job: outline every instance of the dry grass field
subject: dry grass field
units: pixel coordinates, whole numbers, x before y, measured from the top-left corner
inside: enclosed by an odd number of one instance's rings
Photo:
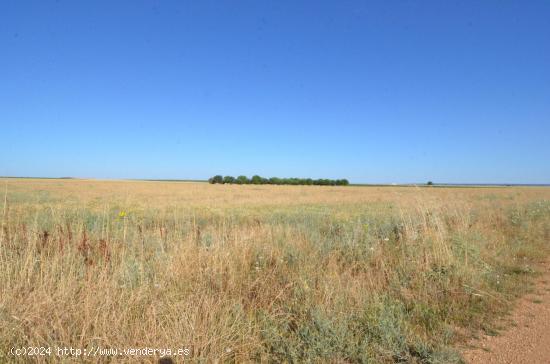
[[[12,347],[135,348],[190,348],[188,359],[207,362],[366,362],[459,363],[462,359],[454,348],[473,333],[496,331],[495,318],[510,309],[516,297],[526,292],[538,262],[546,256],[550,247],[550,188],[522,187],[492,188],[264,186],[171,182],[0,179],[0,360],[26,362],[30,357],[9,357]],[[109,362],[113,356],[63,358],[80,362]],[[159,356],[123,357],[129,362],[157,361]],[[55,355],[31,358],[49,363],[61,360]]]

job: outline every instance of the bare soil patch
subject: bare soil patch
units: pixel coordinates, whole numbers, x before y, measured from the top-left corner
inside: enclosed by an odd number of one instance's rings
[[[472,341],[471,345],[476,348],[464,351],[464,357],[467,363],[475,364],[480,363],[528,363],[532,364],[543,363],[550,363],[550,260],[542,265],[543,274],[537,278],[533,292],[522,298],[509,319],[510,327],[496,336],[485,335],[478,340]]]

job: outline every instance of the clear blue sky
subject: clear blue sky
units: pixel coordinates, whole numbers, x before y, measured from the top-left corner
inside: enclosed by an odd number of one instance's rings
[[[97,177],[102,178],[180,178],[203,179],[215,174],[347,178],[354,182],[477,182],[550,183],[550,1],[538,1],[172,1],[37,1],[7,0],[0,3],[0,175]]]

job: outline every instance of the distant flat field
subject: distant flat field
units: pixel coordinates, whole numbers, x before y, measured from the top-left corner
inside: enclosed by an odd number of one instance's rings
[[[200,182],[142,181],[120,180],[56,179],[11,179],[0,179],[2,198],[6,192],[11,203],[44,204],[77,204],[82,207],[90,208],[113,204],[155,208],[174,207],[202,207],[221,208],[228,207],[306,205],[311,204],[356,204],[375,203],[392,204],[399,207],[408,207],[417,205],[421,201],[439,203],[451,202],[456,203],[478,204],[486,202],[505,204],[521,203],[550,198],[550,187],[470,187],[466,188],[444,187],[346,186],[281,186],[259,185],[216,185]]]

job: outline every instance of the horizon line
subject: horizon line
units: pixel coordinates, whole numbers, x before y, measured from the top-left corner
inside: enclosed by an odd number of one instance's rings
[[[100,181],[104,180],[109,181],[137,181],[180,182],[208,182],[208,179],[191,179],[169,178],[107,178],[85,177],[77,177],[67,176],[53,177],[31,176],[0,176],[0,179],[58,179],[89,180],[96,180]],[[504,182],[500,183],[484,182],[477,183],[473,182],[458,183],[452,182],[442,182],[430,181],[434,184],[430,186],[504,186],[529,186],[550,187],[550,183],[508,183]],[[401,183],[391,182],[375,182],[371,183],[367,182],[350,182],[349,186],[429,186],[427,182],[405,182]]]

